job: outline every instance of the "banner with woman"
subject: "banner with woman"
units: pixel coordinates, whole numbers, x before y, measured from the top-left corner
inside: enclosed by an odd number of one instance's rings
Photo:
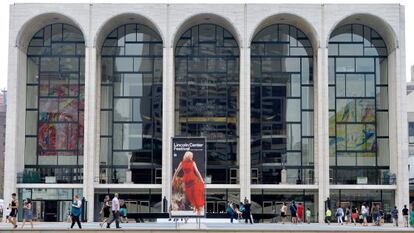
[[[205,215],[205,186],[206,162],[206,138],[172,138],[172,185],[170,207],[172,217],[176,216],[187,217],[201,217]]]

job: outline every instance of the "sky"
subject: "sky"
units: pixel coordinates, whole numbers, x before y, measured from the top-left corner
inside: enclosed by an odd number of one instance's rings
[[[0,90],[7,88],[8,49],[9,13],[9,5],[16,3],[172,3],[249,3],[269,3],[274,4],[291,3],[316,3],[320,4],[325,3],[345,3],[349,4],[356,3],[367,3],[371,4],[382,3],[398,3],[405,6],[406,20],[405,18],[406,26],[406,60],[407,72],[406,74],[407,80],[411,80],[411,66],[414,65],[414,29],[413,25],[414,19],[414,0],[341,0],[337,1],[333,0],[194,0],[190,1],[186,0],[112,0],[54,0],[56,1],[48,0],[0,0],[0,31],[4,33],[0,38],[0,51],[3,51],[2,56],[0,58],[0,83]]]

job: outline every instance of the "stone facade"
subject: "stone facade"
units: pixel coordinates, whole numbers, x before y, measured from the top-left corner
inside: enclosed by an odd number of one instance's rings
[[[332,189],[395,190],[395,204],[400,207],[408,203],[408,174],[407,115],[404,107],[406,103],[405,34],[404,7],[398,4],[250,4],[47,4],[16,4],[10,6],[8,97],[7,121],[5,186],[4,195],[8,197],[19,188],[83,188],[83,194],[90,203],[94,202],[94,190],[108,188],[160,188],[163,196],[169,196],[170,187],[168,174],[171,174],[170,139],[174,134],[174,49],[178,36],[193,25],[206,22],[218,24],[231,32],[238,42],[240,49],[240,113],[250,113],[250,42],[255,34],[263,28],[274,23],[285,23],[293,25],[301,29],[310,37],[314,50],[315,67],[314,72],[314,130],[315,180],[314,184],[298,185],[285,184],[275,185],[250,185],[250,126],[250,114],[240,114],[239,123],[239,184],[217,185],[207,185],[207,189],[227,188],[240,190],[240,198],[250,197],[252,188],[282,190],[317,190],[318,221],[322,222],[324,214],[324,202]],[[114,28],[120,25],[132,22],[142,23],[154,29],[161,35],[163,42],[163,153],[162,184],[145,185],[135,184],[99,184],[99,121],[100,103],[99,52],[106,35]],[[389,125],[391,165],[390,170],[397,174],[397,185],[330,185],[329,177],[328,62],[328,43],[331,33],[336,27],[348,23],[360,23],[374,28],[385,40],[389,53]],[[83,185],[57,184],[17,184],[16,173],[23,170],[24,153],[25,117],[26,48],[34,33],[46,25],[57,22],[70,24],[79,28],[83,33],[86,45],[85,70],[85,123],[84,174]],[[93,220],[94,206],[88,205],[88,220]]]

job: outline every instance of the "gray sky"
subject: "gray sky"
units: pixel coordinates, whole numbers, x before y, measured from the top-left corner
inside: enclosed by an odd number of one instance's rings
[[[112,2],[121,3],[270,3],[274,4],[281,3],[349,3],[347,4],[356,3],[400,3],[406,7],[406,57],[407,72],[406,75],[408,81],[410,78],[410,68],[414,63],[414,27],[412,27],[414,20],[414,1],[406,0],[342,0],[338,1],[332,0],[284,0],[280,1],[276,0],[195,0],[191,1],[185,0],[134,0],[75,0],[63,0],[61,1],[57,0],[53,1],[49,0],[0,0],[0,31],[4,32],[0,39],[0,51],[3,51],[3,56],[0,57],[0,70],[2,71],[0,74],[0,89],[4,89],[7,87],[8,45],[9,14],[9,5],[16,3],[93,3],[108,3]]]

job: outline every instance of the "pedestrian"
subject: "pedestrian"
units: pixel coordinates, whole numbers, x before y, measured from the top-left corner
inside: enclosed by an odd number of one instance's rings
[[[304,212],[304,208],[302,204],[303,203],[298,203],[297,210],[297,219],[299,223],[303,223],[304,221],[303,222]]]
[[[282,225],[283,224],[284,224],[286,220],[287,212],[287,207],[286,202],[284,202],[280,210],[281,212]]]
[[[411,204],[410,219],[410,226],[413,227],[414,227],[414,202],[412,203]]]
[[[343,225],[343,222],[344,212],[342,208],[343,207],[338,207],[336,211],[336,214],[335,215],[337,219],[337,223]]]
[[[109,222],[107,222],[107,224],[106,228],[110,228],[110,226],[115,220],[116,228],[122,228],[119,226],[120,218],[120,212],[119,214],[120,206],[119,200],[118,198],[119,194],[115,192],[114,197],[112,200],[112,211],[113,217],[111,221]]]
[[[245,199],[244,208],[244,212],[243,212],[246,225],[247,224],[249,220],[250,224],[253,224],[252,220],[251,211],[251,205],[247,199]]]
[[[395,207],[391,210],[391,215],[393,223],[393,226],[398,227],[398,211],[397,206],[393,206]]]
[[[120,218],[122,223],[126,222],[127,223],[128,223],[127,212],[127,208],[126,204],[124,200],[121,200],[120,203]]]
[[[78,195],[74,195],[71,207],[71,217],[72,221],[71,226],[70,228],[72,229],[76,222],[80,230],[81,229],[82,229],[80,221],[81,207],[82,203],[80,200]]]
[[[12,193],[11,197],[11,201],[9,205],[10,210],[11,209],[8,220],[13,226],[13,228],[17,228],[17,219],[19,203],[17,199],[17,197],[16,193]]]
[[[311,221],[311,212],[310,208],[307,208],[306,213],[305,211],[306,221],[309,225]]]
[[[295,201],[292,201],[290,205],[290,206],[289,210],[290,208],[291,218],[291,222],[295,224],[297,224],[297,209]]]
[[[367,218],[368,216],[368,206],[367,208],[366,203],[363,203],[361,207],[361,213],[363,221],[363,226],[368,226]]]
[[[404,204],[404,209],[403,207],[402,212],[404,223],[404,227],[408,227],[408,219],[409,211],[406,204],[405,206]]]
[[[346,207],[345,212],[345,223],[347,224],[351,222],[351,216],[352,218],[351,214],[351,211],[349,207],[350,206]]]
[[[99,224],[102,229],[103,224],[107,223],[108,220],[110,215],[110,207],[111,209],[110,203],[110,199],[109,195],[106,195],[103,201],[103,205],[101,209],[100,214],[103,214],[103,218],[101,223]]]
[[[234,207],[232,202],[229,202],[227,206],[226,211],[227,214],[230,219],[230,223],[233,223],[233,221],[235,217],[235,212]]]
[[[356,227],[357,220],[359,219],[358,211],[356,207],[353,207],[352,210],[352,215],[351,213],[352,221]]]
[[[379,226],[383,225],[384,223],[385,216],[385,212],[383,206],[380,206],[379,215]]]
[[[378,226],[380,225],[379,212],[379,206],[376,204],[374,204],[371,211],[372,215],[372,221],[374,225]]]
[[[31,228],[33,228],[33,222],[32,220],[33,216],[32,207],[32,203],[30,198],[28,198],[24,201],[23,210],[23,222],[21,228],[23,228],[27,220],[28,221],[29,221],[31,225]]]
[[[332,212],[330,209],[327,209],[325,215],[325,221],[329,226],[331,222]]]

